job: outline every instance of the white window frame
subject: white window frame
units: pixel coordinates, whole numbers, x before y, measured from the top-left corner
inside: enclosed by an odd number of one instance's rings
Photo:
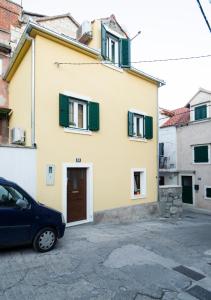
[[[192,148],[192,164],[200,165],[204,165],[202,164],[206,165],[211,163],[211,147],[210,147],[211,145],[209,144],[201,144],[199,145],[193,145]],[[201,146],[208,146],[208,162],[195,162],[195,161],[194,157],[195,158],[194,154],[195,154],[194,148],[196,147],[200,147]]]
[[[142,199],[147,197],[146,182],[146,168],[132,168],[131,171],[131,199],[135,200],[136,199]],[[142,191],[144,192],[139,195],[135,195],[134,192],[134,174],[135,172],[139,172],[141,174],[140,178],[141,186],[141,191],[144,190]]]
[[[3,74],[3,59],[4,58],[0,57],[0,76],[4,75]]]
[[[143,135],[144,137],[144,118],[145,116],[149,116],[146,112],[142,111],[132,108],[128,110],[130,111],[129,112],[133,113],[133,114],[142,116],[143,118]],[[134,141],[143,142],[147,142],[147,139],[143,137],[141,137],[134,135],[131,137],[129,137],[129,140]]]
[[[133,137],[143,139],[144,137],[144,115],[136,114],[134,114],[133,119],[134,129],[134,133]],[[137,119],[139,119],[139,130],[142,134],[142,136],[137,135]]]
[[[75,125],[70,125],[69,123],[69,128],[73,128],[81,130],[88,130],[87,125],[87,103],[76,99],[70,99],[69,102],[69,106],[72,101],[74,109],[74,113],[73,117]],[[83,106],[83,127],[78,127],[78,106],[79,104]]]
[[[106,40],[107,46],[106,44],[107,48],[106,46],[107,55],[110,62],[111,60],[111,62],[115,64],[113,65],[119,66],[119,43],[118,38],[112,37],[111,35],[107,34],[107,38]],[[114,63],[112,60],[112,42],[114,42],[115,48],[115,58]]]
[[[206,192],[207,188],[211,188],[211,186],[204,186],[204,199],[209,200],[211,201],[211,197],[207,197],[206,194]]]
[[[190,108],[192,109],[193,107],[192,116],[191,120],[195,122],[202,122],[206,120],[210,117],[209,114],[209,102],[203,102],[205,103],[200,103],[195,105]],[[207,118],[203,119],[195,120],[195,108],[202,106],[203,106],[206,105],[207,111]]]

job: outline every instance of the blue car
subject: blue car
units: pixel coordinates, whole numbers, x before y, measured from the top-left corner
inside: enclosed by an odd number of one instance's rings
[[[0,247],[4,247],[28,244],[32,244],[35,250],[42,252],[51,251],[59,238],[63,237],[65,229],[65,223],[63,215],[59,212],[35,201],[28,193],[15,183],[0,177]]]

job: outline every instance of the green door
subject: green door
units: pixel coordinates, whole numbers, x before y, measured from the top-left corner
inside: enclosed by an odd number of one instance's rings
[[[192,204],[193,204],[193,193],[192,180],[192,176],[182,176],[182,197],[183,203]]]

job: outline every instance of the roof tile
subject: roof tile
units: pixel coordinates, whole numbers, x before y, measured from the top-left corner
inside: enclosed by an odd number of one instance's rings
[[[171,111],[174,115],[164,123],[161,127],[175,126],[178,125],[187,124],[190,120],[190,109],[185,107],[183,107]]]

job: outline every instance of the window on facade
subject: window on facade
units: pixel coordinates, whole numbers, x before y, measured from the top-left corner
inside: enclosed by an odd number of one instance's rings
[[[164,143],[159,143],[159,157],[162,156],[164,156]]]
[[[99,103],[95,102],[82,101],[82,100],[71,97],[61,94],[59,96],[59,124],[60,126],[68,128],[85,130],[98,131],[99,129],[100,124],[99,115]]]
[[[0,137],[3,133],[3,120],[4,120],[1,114],[0,115]]]
[[[139,172],[134,172],[134,195],[140,195],[141,193],[141,173]]]
[[[206,104],[204,105],[196,106],[194,109],[194,114],[195,120],[199,120],[206,119],[207,117],[207,106]]]
[[[146,174],[145,169],[132,169],[132,175],[131,180],[132,178],[131,185],[131,195],[132,199],[141,198],[146,196]]]
[[[159,185],[161,186],[165,185],[165,177],[163,176],[159,176]]]
[[[106,53],[107,59],[111,61],[113,63],[118,66],[120,62],[119,59],[119,40],[111,35],[107,35],[106,44],[107,42]]]
[[[141,138],[152,139],[153,137],[153,118],[149,116],[145,116],[140,114],[129,111],[128,114],[128,136],[137,138]]]
[[[206,198],[207,198],[211,199],[211,187],[206,187],[205,194]]]
[[[204,145],[200,146],[194,146],[193,149],[194,163],[208,163],[209,161],[209,146],[207,145]]]
[[[2,76],[3,72],[3,60],[4,59],[0,58],[0,76]]]
[[[142,115],[138,115],[134,114],[133,118],[134,128],[134,136],[136,136],[142,138],[144,137],[144,117]]]
[[[72,127],[82,129],[87,129],[87,103],[85,102],[77,102],[79,101],[70,100],[69,103],[69,126]]]
[[[112,33],[106,30],[105,26],[102,23],[101,30],[101,54],[104,59],[110,61],[117,66],[128,68],[130,67],[130,40],[126,38],[120,38],[116,36]]]

